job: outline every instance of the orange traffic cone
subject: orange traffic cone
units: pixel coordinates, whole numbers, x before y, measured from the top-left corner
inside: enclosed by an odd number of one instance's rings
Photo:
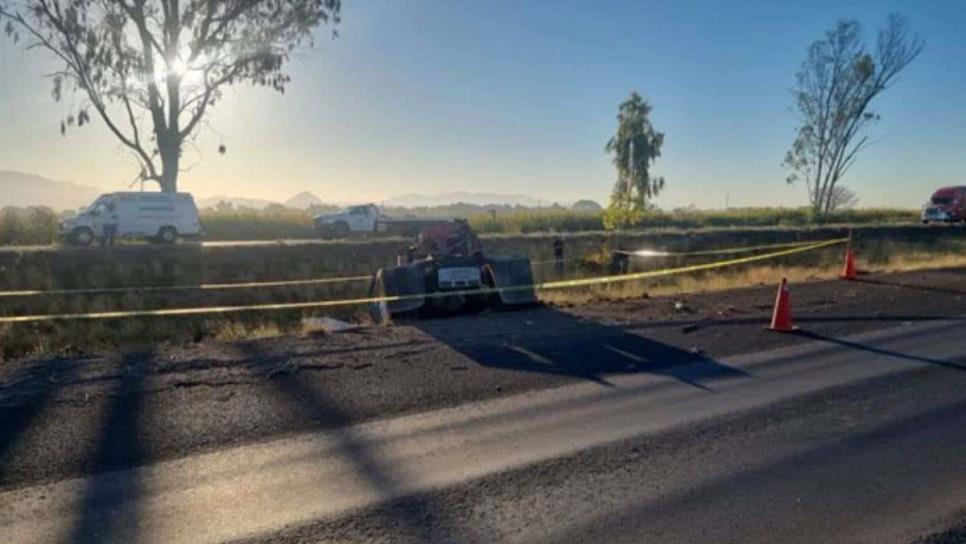
[[[844,262],[842,272],[840,275],[840,279],[853,280],[857,278],[855,263],[854,258],[854,253],[850,245],[845,249]]]
[[[778,332],[789,332],[797,330],[792,321],[792,317],[789,290],[787,281],[784,277],[779,285],[770,326],[765,329]]]

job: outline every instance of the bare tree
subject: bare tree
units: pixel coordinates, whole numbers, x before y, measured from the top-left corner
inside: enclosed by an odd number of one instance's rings
[[[842,185],[835,185],[830,192],[830,197],[828,201],[828,212],[833,212],[852,208],[856,206],[859,200],[856,194],[848,188]]]
[[[853,20],[842,20],[821,39],[812,43],[797,75],[797,84],[794,91],[800,122],[795,139],[782,164],[791,170],[787,183],[804,181],[815,217],[823,217],[831,210],[836,184],[854,163],[859,152],[869,144],[866,128],[881,117],[870,108],[871,101],[888,87],[905,67],[921,53],[925,43],[917,36],[910,36],[906,18],[891,14],[885,27],[879,31],[874,52],[869,52],[862,40],[860,24]]]
[[[83,97],[79,107],[67,114],[61,124],[61,131],[88,123],[93,112],[140,163],[139,179],[157,181],[164,192],[176,191],[183,144],[192,137],[209,110],[218,102],[226,85],[246,82],[283,92],[290,79],[282,67],[297,47],[312,40],[312,31],[321,24],[339,22],[341,0],[42,0],[0,1],[0,20],[5,19],[4,32],[16,41],[25,39],[27,49],[47,49],[63,66],[51,75],[54,99],[60,101],[66,91],[78,91]]]

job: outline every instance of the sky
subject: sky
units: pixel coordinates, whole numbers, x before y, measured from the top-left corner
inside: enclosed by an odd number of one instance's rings
[[[219,194],[283,200],[305,189],[330,202],[377,201],[400,194],[462,191],[528,194],[546,201],[570,202],[584,197],[606,202],[616,174],[603,146],[616,128],[617,105],[635,90],[652,104],[651,123],[666,135],[662,155],[651,169],[668,183],[656,202],[660,207],[797,206],[807,203],[804,187],[787,185],[781,162],[796,132],[791,87],[807,46],[843,17],[860,20],[870,43],[890,12],[908,15],[912,29],[926,39],[926,50],[874,104],[882,119],[871,131],[873,142],[842,183],[857,192],[861,206],[918,206],[939,186],[966,182],[966,5],[962,1],[860,2],[493,0],[345,0],[337,39],[328,27],[320,29],[314,47],[299,51],[288,67],[293,80],[284,95],[246,86],[232,88],[186,153],[179,187],[200,197]],[[61,137],[58,123],[70,102],[54,103],[44,74],[56,66],[48,56],[0,38],[0,170],[12,169],[115,190],[124,189],[137,172],[136,164],[99,122]]]

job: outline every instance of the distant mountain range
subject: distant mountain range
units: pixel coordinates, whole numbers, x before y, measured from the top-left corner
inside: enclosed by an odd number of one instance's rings
[[[435,194],[431,195],[417,194],[408,194],[386,199],[383,204],[389,207],[400,207],[411,208],[441,206],[459,203],[472,204],[481,206],[492,205],[502,205],[535,207],[539,205],[547,206],[551,203],[547,201],[541,201],[531,196],[519,194],[479,193],[461,191]]]
[[[222,203],[228,203],[237,208],[242,207],[261,209],[271,205],[283,205],[287,207],[299,209],[305,209],[315,206],[322,206],[326,203],[310,192],[304,191],[282,202],[274,201],[263,199],[222,195],[218,195],[211,197],[205,197],[196,199],[196,203],[199,208],[215,207]]]
[[[236,208],[244,207],[249,208],[261,209],[271,205],[278,205],[282,203],[263,199],[221,195],[215,195],[217,196],[196,198],[195,201],[198,208],[213,208],[222,203],[226,203],[231,205]]]
[[[0,208],[7,206],[46,206],[58,211],[75,209],[88,204],[101,194],[109,191],[106,189],[50,179],[36,174],[14,171],[0,170]],[[551,205],[550,201],[542,201],[527,195],[517,194],[479,193],[462,191],[427,195],[423,194],[407,194],[376,202],[389,208],[425,208],[451,205],[460,203],[478,206],[518,206],[531,207]],[[293,208],[305,209],[310,207],[331,205],[309,191],[303,191],[282,202],[265,199],[222,195],[197,198],[196,202],[199,208],[214,207],[223,201],[236,207],[247,207],[261,209],[274,204],[280,204]],[[375,200],[361,197],[355,204]]]
[[[548,206],[549,202],[524,195],[509,195],[493,193],[453,192],[432,195],[408,194],[374,202],[389,208],[423,208],[452,205],[460,203],[480,206],[493,205],[534,207],[540,205]],[[331,206],[333,202],[326,202],[311,192],[303,191],[282,202],[278,202],[261,199],[220,195],[196,199],[199,207],[214,207],[221,202],[231,203],[235,207],[263,208],[272,204],[281,204],[287,207],[302,209],[318,206]],[[368,202],[365,198],[360,199],[349,204],[360,204]]]
[[[106,189],[50,179],[39,175],[16,171],[0,170],[0,208],[8,206],[21,207],[43,205],[58,211],[73,210],[89,204],[99,195],[105,193]]]

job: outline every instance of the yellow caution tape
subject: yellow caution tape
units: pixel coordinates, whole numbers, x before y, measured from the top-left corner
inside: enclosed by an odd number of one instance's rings
[[[803,241],[746,247],[680,252],[643,249],[630,251],[631,250],[616,250],[614,253],[625,255],[632,257],[642,257],[646,258],[655,257],[689,257],[694,256],[748,253],[770,249],[801,247],[816,244],[815,240]],[[531,262],[534,265],[542,265],[571,262],[581,260],[572,258],[561,260],[544,260]]]
[[[362,281],[371,279],[372,275],[358,276],[275,281],[235,283],[209,284],[194,284],[163,286],[140,286],[68,289],[32,290],[0,291],[0,298],[7,297],[47,296],[60,295],[117,293],[132,292],[159,292],[185,290],[220,290],[307,285]]]
[[[678,257],[727,254],[746,253],[770,249],[801,247],[811,245],[817,242],[813,241],[804,241],[747,247],[706,250],[683,252],[669,252],[645,249],[632,251],[616,251],[618,253],[634,257]]]
[[[823,248],[847,242],[848,238],[837,239],[811,243],[807,246],[793,248],[775,252],[708,263],[650,271],[573,280],[565,280],[549,282],[534,286],[539,289],[554,289],[568,287],[573,287],[629,281],[685,273],[701,271],[754,262],[761,261]]]
[[[83,319],[87,320],[138,317],[187,316],[196,315],[234,313],[257,311],[299,310],[358,305],[463,295],[475,295],[528,290],[547,290],[624,282],[691,272],[696,272],[767,260],[828,247],[847,242],[849,238],[840,238],[770,253],[682,267],[626,274],[570,280],[564,280],[517,286],[419,294],[303,302],[261,304],[238,306],[200,307],[148,310],[115,311],[86,313],[75,313],[0,317],[0,324]]]
[[[102,294],[136,292],[140,293],[197,290],[224,290],[254,288],[265,288],[365,281],[371,280],[371,275],[354,276],[257,282],[206,284],[188,284],[165,286],[135,286],[37,290],[18,290],[0,291],[0,298],[89,294]],[[792,243],[689,252],[667,252],[646,250],[628,251],[617,251],[616,253],[639,257],[666,257],[744,253],[768,249],[805,246],[815,243],[814,241]],[[533,261],[531,265],[538,266],[563,262],[572,262],[580,259],[568,259],[560,261],[552,260]]]

